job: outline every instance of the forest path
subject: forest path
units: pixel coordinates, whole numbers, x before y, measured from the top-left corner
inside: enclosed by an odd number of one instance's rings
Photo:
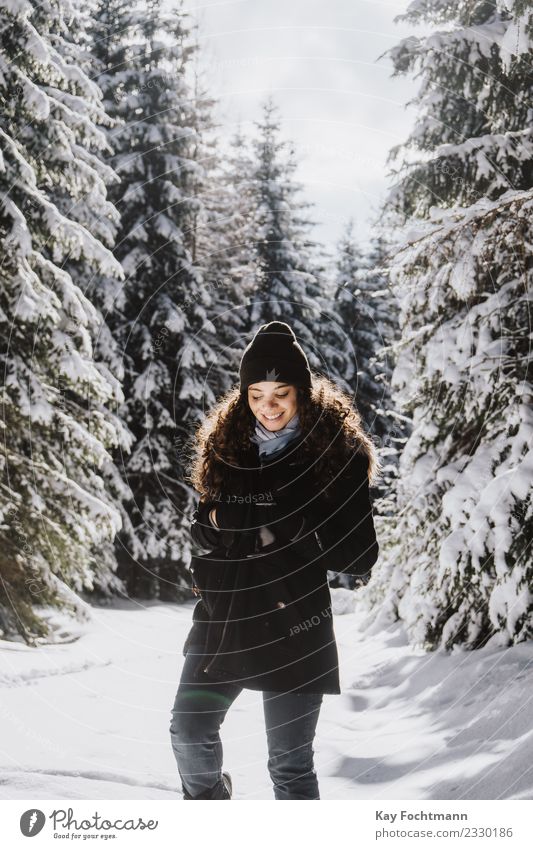
[[[356,613],[334,616],[339,649],[342,695],[325,695],[315,742],[315,761],[322,799],[533,799],[533,641],[507,649],[424,653],[409,646],[400,623],[363,632]],[[181,799],[180,784],[169,736],[170,713],[183,660],[181,649],[191,621],[193,605],[123,602],[116,608],[94,607],[92,620],[77,641],[34,649],[0,640],[0,799]],[[245,689],[230,708],[222,729],[225,767],[232,773],[235,799],[273,799],[269,775],[261,693]],[[335,610],[350,609],[348,590],[332,590]]]

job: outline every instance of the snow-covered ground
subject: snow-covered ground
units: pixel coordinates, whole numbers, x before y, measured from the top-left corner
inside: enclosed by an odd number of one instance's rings
[[[400,624],[363,633],[356,613],[335,616],[335,627],[340,653],[342,695],[325,695],[315,742],[316,762],[322,799],[533,799],[533,641],[508,649],[486,649],[478,652],[426,653],[408,646]],[[113,608],[94,608],[92,620],[78,641],[34,649],[0,640],[0,798],[79,799],[181,799],[180,786],[169,736],[170,713],[183,660],[181,648],[190,624],[193,605],[124,602]],[[260,692],[244,690],[230,709],[222,729],[226,768],[233,774],[235,799],[272,799]],[[332,590],[335,610],[350,609],[348,590]]]

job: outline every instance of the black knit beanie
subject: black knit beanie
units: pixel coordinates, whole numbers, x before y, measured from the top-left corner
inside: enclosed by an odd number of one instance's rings
[[[282,382],[298,386],[311,387],[312,383],[311,373],[306,355],[299,344],[291,327],[285,322],[273,321],[260,327],[252,340],[243,352],[240,365],[240,388],[243,393],[249,386],[257,382],[268,381]]]

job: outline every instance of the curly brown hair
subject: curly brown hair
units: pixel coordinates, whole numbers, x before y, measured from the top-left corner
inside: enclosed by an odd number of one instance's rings
[[[378,480],[382,471],[375,444],[363,428],[361,416],[349,395],[327,377],[312,372],[312,387],[297,387],[297,408],[301,429],[305,437],[301,444],[302,455],[314,459],[313,469],[316,482],[322,486],[325,480],[331,480],[345,464],[348,457],[355,452],[367,454],[369,484],[374,485]],[[249,406],[246,389],[243,393],[237,385],[223,395],[195,431],[193,445],[193,456],[189,474],[185,477],[204,500],[223,492],[235,468],[239,468],[245,460],[245,452],[249,449],[251,437],[255,431],[256,419]]]

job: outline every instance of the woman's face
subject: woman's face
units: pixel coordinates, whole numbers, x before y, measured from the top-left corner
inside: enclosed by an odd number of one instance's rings
[[[284,427],[297,412],[297,388],[292,385],[269,381],[251,384],[248,388],[248,403],[253,413],[268,430],[276,431]]]

